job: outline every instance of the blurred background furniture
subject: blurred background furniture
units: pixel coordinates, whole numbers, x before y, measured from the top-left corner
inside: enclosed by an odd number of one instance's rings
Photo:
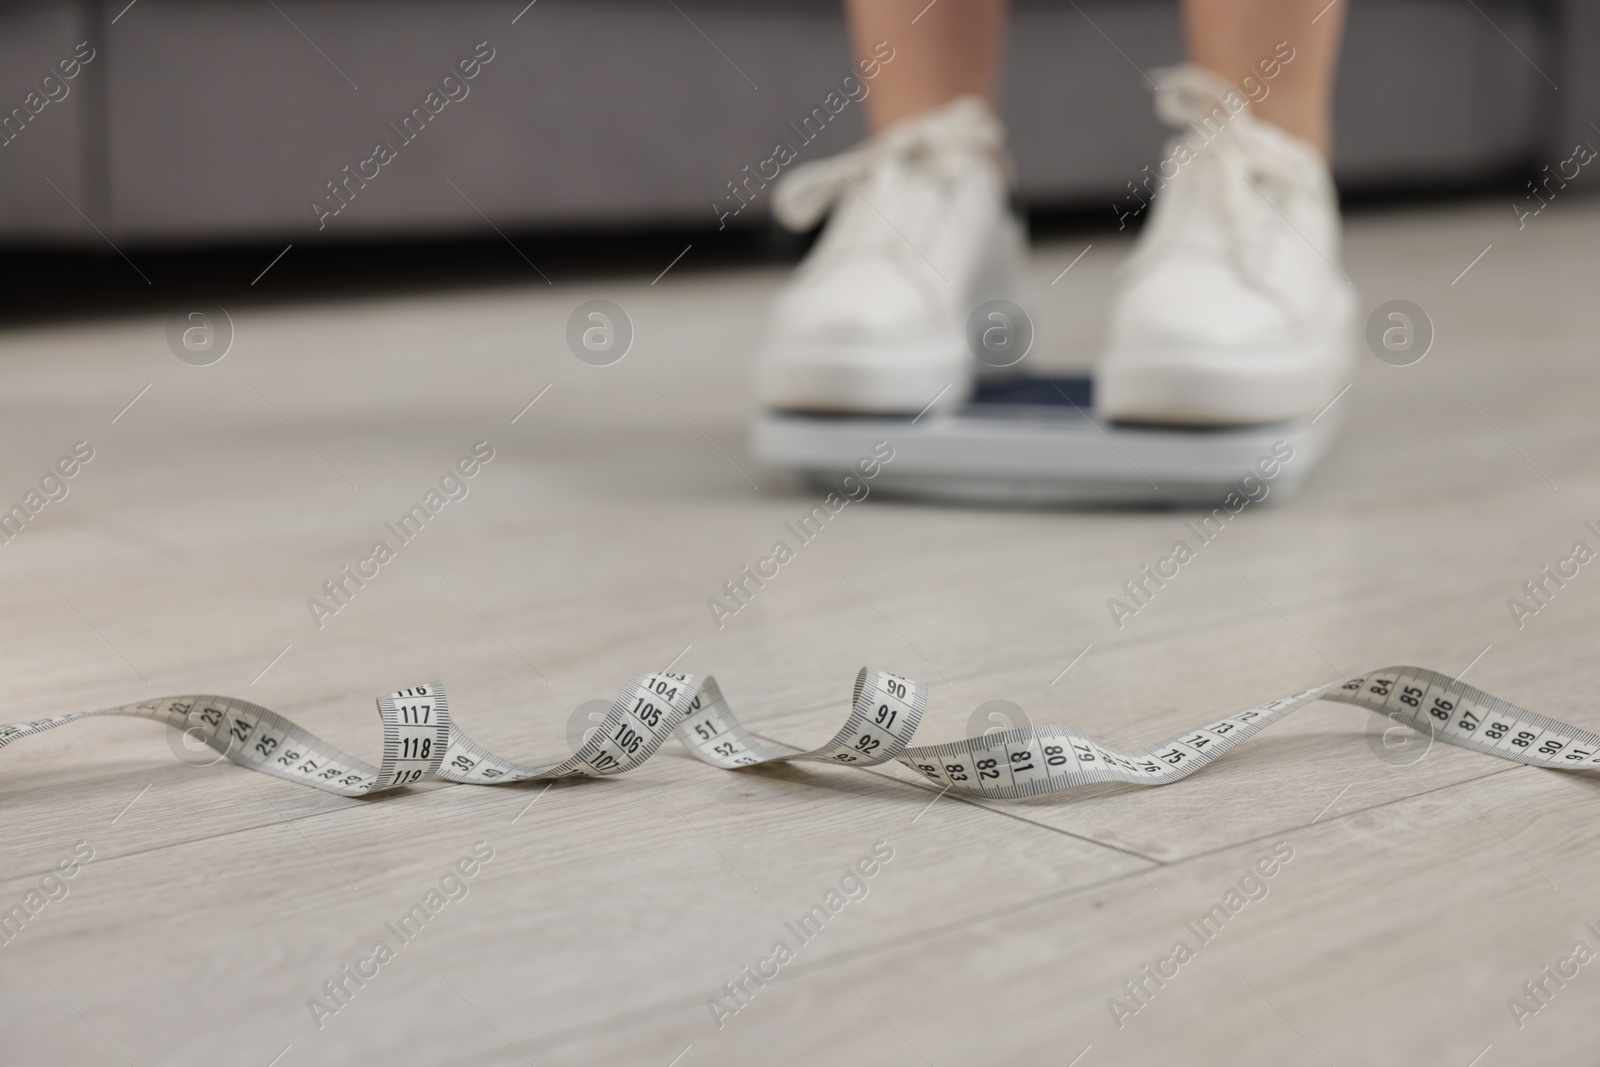
[[[0,109],[9,114],[80,41],[96,49],[66,99],[43,108],[0,152],[0,243],[69,246],[112,241],[139,246],[470,235],[492,231],[714,225],[727,182],[768,157],[850,68],[844,25],[835,0],[541,0],[523,9],[523,0],[108,0],[0,0]],[[1344,189],[1437,188],[1508,182],[1568,159],[1580,139],[1600,145],[1599,0],[1334,0],[1351,6],[1338,92],[1336,173]],[[1145,165],[1156,162],[1163,140],[1142,71],[1180,59],[1178,10],[1172,0],[1017,0],[1003,97],[1026,205],[1111,208]],[[357,165],[460,59],[486,40],[495,53],[462,100],[450,104],[321,231],[310,204],[347,165]],[[852,103],[801,153],[804,160],[840,151],[861,135],[861,106]],[[767,192],[731,224],[762,224]],[[916,26],[909,26],[896,48],[914,47]]]

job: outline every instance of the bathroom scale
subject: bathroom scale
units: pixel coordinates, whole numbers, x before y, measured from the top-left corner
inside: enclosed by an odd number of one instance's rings
[[[794,471],[816,486],[837,487],[848,474],[868,483],[871,492],[946,502],[998,505],[1216,506],[1234,492],[1251,501],[1289,500],[1328,451],[1338,427],[1328,409],[1316,419],[1258,426],[1217,428],[1165,427],[1107,422],[1093,415],[1093,380],[1087,376],[1022,378],[979,387],[970,402],[955,410],[903,416],[759,412],[752,427],[752,454],[765,465]],[[871,478],[862,478],[861,460],[871,466],[887,441],[894,454]]]

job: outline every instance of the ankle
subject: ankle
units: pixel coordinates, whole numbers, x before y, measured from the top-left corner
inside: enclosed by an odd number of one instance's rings
[[[872,96],[867,107],[867,131],[869,136],[876,137],[898,125],[924,118],[943,110],[963,99],[975,98],[982,102],[992,114],[996,111],[995,102],[989,95],[971,90],[952,91],[937,98],[921,95],[914,99],[882,98],[887,94],[877,93]]]
[[[1331,161],[1331,124],[1325,108],[1305,105],[1291,100],[1281,100],[1271,96],[1257,104],[1252,104],[1251,109],[1256,117],[1275,126],[1309,145],[1318,152],[1325,164]]]

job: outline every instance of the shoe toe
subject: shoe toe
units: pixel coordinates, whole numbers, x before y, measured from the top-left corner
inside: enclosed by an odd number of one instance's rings
[[[791,338],[830,341],[865,339],[878,337],[897,338],[923,333],[942,325],[942,309],[901,272],[884,263],[861,262],[837,265],[834,269],[814,272],[800,278],[780,297],[774,311],[775,330]]]
[[[1293,333],[1286,311],[1266,295],[1241,283],[1236,273],[1219,263],[1199,261],[1172,261],[1136,280],[1124,291],[1113,312],[1111,331],[1119,349],[1155,350],[1194,349],[1240,352],[1287,342]]]

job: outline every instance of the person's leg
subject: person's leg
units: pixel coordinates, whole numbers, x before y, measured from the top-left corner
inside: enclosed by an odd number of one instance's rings
[[[981,366],[966,337],[967,320],[986,300],[1019,298],[1025,273],[1025,230],[1008,208],[1009,169],[1000,122],[994,110],[1007,0],[845,0],[862,83],[871,89],[862,99],[872,142],[840,157],[799,163],[781,179],[772,201],[776,217],[790,228],[805,229],[827,216],[826,226],[797,273],[777,296],[767,338],[757,356],[756,391],[764,407],[781,410],[910,414],[960,405],[974,390]]]
[[[1096,404],[1103,416],[1132,422],[1207,425],[1263,424],[1312,416],[1348,382],[1357,336],[1357,298],[1339,266],[1338,196],[1328,170],[1331,99],[1343,5],[1322,0],[1182,0],[1191,63],[1162,73],[1157,92],[1157,112],[1179,132],[1165,158],[1147,172],[1141,189],[1155,193],[1150,214],[1112,302],[1108,341],[1096,375]]]
[[[973,93],[994,105],[1008,0],[939,0],[929,6],[928,0],[845,0],[855,50],[859,58],[871,58],[873,46],[883,40],[896,50],[894,62],[883,65],[866,103],[869,130],[874,134],[898,121],[941,106],[961,96]]]
[[[1182,5],[1189,60],[1238,85],[1247,73],[1266,89],[1266,95],[1251,105],[1255,114],[1315,146],[1326,159],[1330,152],[1332,89],[1346,0],[1328,5],[1328,0],[1184,0]],[[1293,62],[1276,64],[1274,48],[1285,40],[1295,50]],[[1277,76],[1265,80],[1258,65],[1264,61],[1279,67]]]

